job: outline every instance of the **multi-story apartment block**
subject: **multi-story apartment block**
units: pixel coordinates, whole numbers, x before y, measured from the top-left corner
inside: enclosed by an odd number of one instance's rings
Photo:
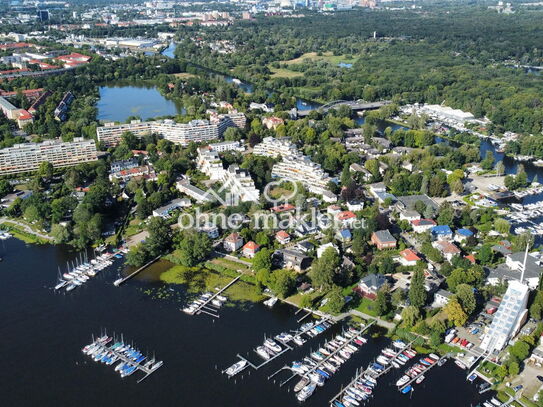
[[[328,191],[328,184],[331,180],[328,174],[322,169],[320,165],[311,161],[309,157],[299,154],[294,155],[284,156],[282,161],[274,165],[272,169],[272,177],[279,178],[302,183],[310,192],[321,195]]]
[[[0,95],[0,109],[7,118],[11,120],[15,120],[20,128],[22,128],[27,124],[33,122],[33,116],[26,110],[17,108],[6,99]]]
[[[245,147],[241,145],[239,141],[226,141],[217,143],[209,144],[210,149],[220,153],[220,152],[233,151],[244,151]]]
[[[222,115],[212,114],[210,120],[194,120],[187,123],[177,123],[172,120],[142,122],[137,120],[127,124],[123,124],[107,123],[103,126],[97,128],[97,139],[107,147],[115,146],[121,141],[123,133],[128,131],[139,137],[150,134],[156,134],[176,144],[187,145],[191,142],[203,142],[218,139],[228,127],[245,127],[245,114],[236,112]]]
[[[82,138],[76,138],[71,142],[64,142],[60,140],[48,140],[41,143],[34,143],[18,144],[11,147],[0,150],[0,175],[15,174],[33,171],[37,170],[42,162],[48,161],[55,167],[63,167],[74,166],[83,163],[97,160],[97,152],[94,140],[86,140]]]
[[[198,148],[198,153],[197,166],[199,170],[205,174],[212,180],[218,180],[223,178],[225,170],[224,169],[221,160],[220,160],[218,152],[213,150],[209,148],[210,146]]]
[[[224,173],[222,180],[224,188],[229,189],[231,198],[239,202],[258,202],[260,194],[259,190],[255,187],[254,183],[249,174],[246,170],[241,169],[236,165],[230,165],[228,169]]]
[[[255,146],[253,152],[254,155],[267,156],[276,158],[281,157],[296,155],[298,152],[296,146],[288,140],[283,140],[272,137],[265,137],[263,141]]]

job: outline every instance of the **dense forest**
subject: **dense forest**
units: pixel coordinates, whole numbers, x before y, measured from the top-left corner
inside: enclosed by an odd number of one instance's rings
[[[375,100],[389,98],[405,103],[414,102],[442,103],[474,113],[478,117],[488,116],[494,123],[498,132],[508,130],[533,134],[541,132],[543,120],[542,94],[543,90],[543,77],[507,65],[513,63],[543,66],[543,53],[539,44],[543,43],[543,33],[540,29],[540,13],[504,15],[472,7],[467,11],[398,12],[366,11],[336,14],[331,16],[313,15],[303,18],[262,18],[251,22],[241,21],[228,28],[183,28],[179,35],[182,41],[177,51],[179,58],[233,74],[256,85],[256,94],[266,99],[267,93],[258,90],[274,89],[287,98],[296,95],[325,102],[340,99],[356,99]],[[228,54],[214,52],[204,44],[224,39],[236,45],[236,52]],[[353,62],[350,68],[337,66],[337,56]]]

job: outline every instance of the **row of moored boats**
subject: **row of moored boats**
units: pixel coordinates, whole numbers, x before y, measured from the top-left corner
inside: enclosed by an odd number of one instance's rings
[[[331,340],[327,342],[320,348],[302,360],[293,362],[291,369],[294,372],[302,376],[301,380],[296,384],[294,390],[299,401],[305,401],[313,394],[317,386],[323,386],[326,380],[331,378],[347,360],[367,342],[366,338],[360,336],[360,330],[351,327],[346,331],[337,335]],[[363,399],[368,398],[372,391],[373,385],[366,385],[359,389],[360,395]]]
[[[12,237],[12,235],[7,232],[3,231],[0,231],[0,240],[6,240]]]
[[[209,306],[214,307],[214,310],[221,308],[227,300],[226,296],[219,295],[215,295],[210,292],[202,294],[197,298],[190,302],[186,307],[182,309],[185,313],[193,315],[197,311],[203,307],[207,307]]]
[[[60,290],[64,288],[68,292],[84,284],[101,271],[112,264],[109,254],[102,254],[96,258],[81,264],[73,268],[72,271],[64,273],[55,287],[55,290]]]
[[[405,394],[412,391],[412,384],[405,386],[406,384],[414,381],[417,384],[419,384],[425,379],[424,372],[428,369],[435,364],[441,365],[445,363],[446,359],[440,359],[440,357],[434,354],[431,354],[427,357],[422,357],[419,362],[414,365],[406,370],[405,374],[395,383],[400,388],[401,392]]]
[[[159,368],[164,363],[161,361],[156,361],[155,358],[149,359],[145,356],[136,348],[121,341],[116,342],[110,346],[106,346],[114,339],[104,335],[83,348],[82,352],[92,358],[93,361],[102,363],[106,365],[112,365],[119,361],[114,370],[119,373],[121,377],[129,376],[137,370],[141,368],[147,373]]]

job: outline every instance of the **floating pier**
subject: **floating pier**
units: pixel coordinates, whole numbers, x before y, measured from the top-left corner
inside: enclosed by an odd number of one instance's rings
[[[222,288],[205,300],[200,304],[192,311],[187,313],[191,315],[194,315],[202,313],[209,315],[215,318],[219,318],[219,315],[213,313],[217,311],[217,309],[208,305],[212,302],[212,301],[231,286],[237,282],[241,277],[241,275],[239,275]]]
[[[139,383],[144,380],[162,366],[164,362],[153,359],[149,360],[145,357],[135,348],[129,347],[122,342],[117,342],[109,347],[108,344],[113,340],[105,335],[85,347],[82,351],[96,362],[101,362],[110,365],[117,363],[115,370],[120,372],[124,369],[117,370],[123,363],[126,368],[133,368],[126,376],[133,374],[136,371],[141,371],[145,375],[136,382]],[[91,353],[85,352],[85,349],[92,349]],[[131,352],[135,353],[139,356],[131,356]],[[95,359],[95,355],[100,355],[99,359]],[[105,357],[109,358],[109,361],[104,359]]]
[[[294,374],[279,384],[281,388],[296,376],[308,378],[313,373],[324,366],[324,364],[347,347],[347,345],[352,344],[354,339],[345,338],[348,339],[342,344],[338,348],[332,352],[330,352],[330,355],[324,357],[321,361],[316,361],[316,366],[311,366],[309,371],[302,373],[294,372]],[[369,329],[376,321],[371,321],[368,325],[361,327],[355,336],[361,335]],[[280,371],[286,369],[290,369],[286,366],[281,369],[268,378],[269,379]],[[327,341],[321,346],[324,346],[329,342]],[[345,331],[342,331],[343,334]]]
[[[157,257],[141,267],[127,276],[123,277],[125,278],[120,278],[114,281],[114,286],[119,286],[125,282],[138,274],[143,270],[160,259],[162,257],[160,256]]]
[[[393,367],[392,362],[396,360],[403,352],[410,349],[414,341],[411,341],[394,355],[395,356],[390,359],[390,363],[385,368],[385,369],[377,374],[371,373],[369,367],[365,370],[361,369],[357,369],[357,371],[353,379],[345,386],[341,389],[339,393],[334,396],[329,402],[331,407],[335,407],[334,402],[339,401],[340,402],[343,397],[344,393],[346,389],[351,387],[366,374],[376,379],[389,372]]]
[[[446,355],[442,357],[434,363],[428,366],[420,373],[413,377],[406,383],[400,387],[397,388],[400,392],[417,380],[417,379],[425,374],[431,370],[429,369],[431,369],[436,366],[440,366],[440,364],[443,360],[446,361],[450,356],[450,354],[446,354]]]

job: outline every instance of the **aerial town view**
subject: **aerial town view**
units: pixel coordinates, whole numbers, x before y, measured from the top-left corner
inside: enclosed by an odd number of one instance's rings
[[[1,405],[18,407],[56,406],[343,407],[543,407],[543,3],[539,0],[205,0],[0,0],[0,345],[3,361],[0,371]]]

